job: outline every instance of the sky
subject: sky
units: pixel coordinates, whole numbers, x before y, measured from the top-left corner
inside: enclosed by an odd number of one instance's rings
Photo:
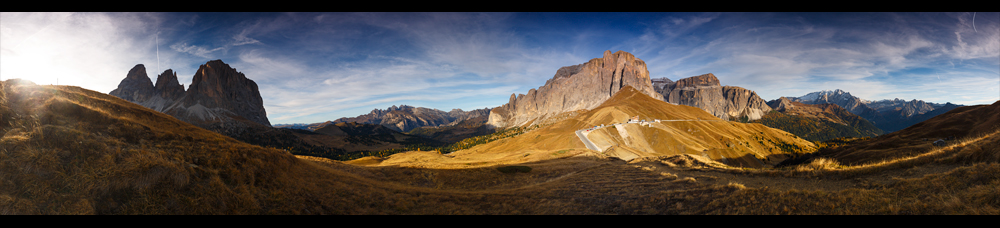
[[[104,93],[112,91],[136,64],[143,64],[153,83],[159,73],[172,68],[186,88],[200,65],[218,58],[257,83],[271,124],[313,123],[366,114],[372,110],[404,105],[444,110],[494,108],[507,102],[511,94],[521,94],[544,85],[560,67],[577,65],[602,56],[605,50],[629,52],[645,62],[651,78],[665,77],[674,80],[709,73],[716,75],[722,84],[750,89],[766,100],[802,96],[815,91],[841,89],[865,100],[900,99],[969,105],[990,104],[1000,99],[1000,12],[851,13],[647,12],[636,13],[572,12],[544,13],[528,12],[360,13],[136,13],[120,12],[54,13],[0,12],[0,81],[18,77],[40,84],[72,85]]]

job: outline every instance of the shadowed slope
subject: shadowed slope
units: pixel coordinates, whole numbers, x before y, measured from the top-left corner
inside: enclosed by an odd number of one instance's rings
[[[25,81],[10,80],[0,83],[0,136],[0,198],[0,214],[258,214],[279,213],[290,214],[309,213],[307,208],[319,208],[320,202],[308,200],[305,195],[315,194],[316,169],[305,166],[287,151],[250,145],[181,121],[173,117],[106,94],[70,86],[39,86]],[[327,197],[319,199],[329,205],[337,205]],[[314,209],[313,213],[324,213]]]
[[[871,139],[845,146],[822,150],[810,156],[832,158],[844,164],[860,164],[877,162],[918,155],[939,147],[934,145],[934,141],[943,140],[938,144],[951,145],[957,139],[973,137],[994,132],[1000,124],[1000,100],[990,105],[966,106],[956,108],[946,113],[938,115],[925,121],[915,124],[905,129],[876,137]]]
[[[767,103],[776,111],[770,112],[760,119],[751,122],[760,123],[770,127],[784,130],[811,141],[826,141],[832,139],[844,137],[872,137],[880,135],[883,131],[870,122],[833,103],[815,104],[806,104],[792,101],[787,98],[783,97]]]
[[[832,162],[816,162],[793,169],[742,169],[727,167],[698,155],[677,155],[637,159],[628,163],[615,159],[601,159],[600,154],[560,143],[521,146],[531,151],[494,154],[500,158],[483,159],[471,156],[451,156],[428,152],[412,152],[388,160],[410,159],[399,164],[426,164],[441,161],[474,168],[426,169],[403,167],[365,167],[317,158],[294,158],[283,151],[248,145],[177,120],[163,114],[96,92],[68,86],[41,86],[10,80],[0,83],[0,187],[0,215],[19,214],[561,214],[998,214],[1000,194],[1000,157],[997,152],[998,132],[963,140],[922,155],[871,166],[842,166]],[[563,122],[544,126],[523,135],[558,132],[562,128],[570,138],[576,128],[571,124],[588,125],[603,118],[616,119],[615,112],[565,114]],[[493,164],[514,163],[531,168],[527,173],[504,173]],[[505,139],[509,142],[529,142],[535,138],[519,136]],[[541,151],[533,148],[568,148],[572,149]],[[355,159],[377,163],[377,159]],[[536,162],[520,162],[513,157]],[[700,114],[686,114],[697,119]]]

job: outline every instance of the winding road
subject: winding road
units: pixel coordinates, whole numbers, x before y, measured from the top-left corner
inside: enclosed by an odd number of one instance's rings
[[[576,134],[585,145],[589,149],[594,150],[600,152],[604,152],[590,141],[587,136],[590,131],[596,130],[601,128],[608,127],[608,126],[598,126],[596,127],[587,129],[577,130]],[[650,122],[671,122],[692,121],[707,121],[726,122],[726,120],[703,120],[697,119],[699,120],[655,120]],[[622,123],[610,125],[609,126],[616,126],[624,124],[630,124],[632,123],[637,124],[642,122],[630,122],[626,123]]]
[[[586,130],[578,130],[577,129],[576,134],[586,146],[589,149],[601,152],[601,150],[594,145],[587,137],[587,136],[582,132]]]

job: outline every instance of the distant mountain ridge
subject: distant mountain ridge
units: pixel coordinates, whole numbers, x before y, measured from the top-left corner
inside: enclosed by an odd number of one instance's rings
[[[877,114],[877,110],[871,108],[867,105],[868,101],[864,100],[852,95],[848,92],[838,89],[834,90],[824,90],[810,93],[800,97],[788,97],[790,101],[808,104],[822,104],[829,103],[836,104],[841,107],[846,109],[855,115],[864,116],[873,116]]]
[[[792,101],[799,102],[806,104],[836,104],[848,110],[852,113],[862,117],[872,122],[886,133],[900,130],[909,126],[931,118],[935,115],[940,114],[961,106],[949,103],[943,104],[938,104],[914,99],[910,101],[906,101],[902,99],[886,99],[877,101],[865,100],[852,95],[848,92],[838,89],[813,92],[803,96],[788,98]]]
[[[830,103],[822,104],[806,104],[792,101],[787,96],[767,102],[774,111],[769,113],[760,119],[751,122],[764,124],[769,127],[780,129],[794,134],[811,141],[823,141],[843,137],[872,137],[880,135],[884,132],[869,121],[835,104]]]
[[[335,120],[318,123],[304,124],[284,124],[274,125],[277,127],[301,129],[313,131],[331,124],[356,122],[362,124],[378,124],[399,132],[408,132],[414,129],[422,127],[437,127],[454,125],[460,122],[482,116],[488,116],[490,108],[486,108],[467,111],[459,109],[453,109],[447,112],[436,109],[420,107],[415,107],[407,105],[394,105],[385,109],[373,109],[370,113],[353,117],[342,117]]]

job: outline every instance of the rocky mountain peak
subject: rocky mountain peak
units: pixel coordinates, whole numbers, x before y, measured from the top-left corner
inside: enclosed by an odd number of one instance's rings
[[[711,73],[699,75],[681,79],[671,83],[667,79],[658,84],[657,92],[661,93],[664,101],[671,103],[691,106],[700,108],[719,118],[726,120],[745,117],[749,120],[757,120],[771,110],[766,101],[761,98],[753,91],[738,86],[722,86],[717,77]]]
[[[187,92],[187,96],[181,100],[187,106],[199,105],[210,108],[219,108],[230,111],[239,116],[256,123],[271,126],[267,118],[257,84],[242,73],[231,67],[220,60],[212,60],[200,66],[193,78],[192,83]]]
[[[155,90],[152,82],[147,75],[146,70],[143,64],[138,64],[130,70],[126,76],[126,78],[121,81],[117,88],[109,93],[111,95],[135,102],[142,102],[150,99]]]
[[[785,111],[783,110],[794,108],[794,106],[793,101],[786,97],[781,97],[781,98],[771,101],[767,102],[768,106],[772,108],[773,110],[778,111]]]
[[[179,84],[175,71],[168,69],[159,75],[155,87],[145,74],[145,69],[142,64],[136,65],[122,81],[119,88],[109,93],[132,102],[173,116],[181,120],[206,128],[220,129],[235,126],[229,123],[243,122],[247,121],[270,127],[259,91],[255,82],[220,60],[214,60],[200,66],[195,74],[189,89],[185,92],[183,84]],[[226,132],[234,129],[225,129]]]
[[[222,92],[227,90],[226,86],[236,86],[245,87],[252,83],[256,88],[256,84],[251,80],[247,78],[240,72],[219,60],[212,60],[200,66],[193,78],[189,92],[193,92],[203,94],[212,97],[220,97]]]
[[[721,86],[720,82],[716,76],[711,73],[690,77],[679,80],[675,83],[676,88],[681,88],[699,86]]]
[[[183,85],[179,83],[176,73],[171,69],[167,69],[157,77],[156,83],[154,86],[156,93],[163,97],[171,100],[175,100],[183,96],[185,90]]]
[[[565,112],[595,108],[626,86],[631,86],[637,90],[654,98],[662,99],[662,96],[653,89],[645,62],[628,52],[620,51],[613,53],[609,50],[604,52],[602,57],[592,59],[585,63],[561,68],[556,71],[555,75],[539,88],[528,90],[527,94],[512,94],[507,104],[491,110],[488,122],[491,126],[498,127],[520,126],[536,120],[541,121],[555,115]]]
[[[149,81],[151,86],[153,84],[152,83],[149,79],[146,72],[146,69],[143,64],[137,64],[131,69],[130,70],[126,76],[126,79],[133,80],[145,81]]]

